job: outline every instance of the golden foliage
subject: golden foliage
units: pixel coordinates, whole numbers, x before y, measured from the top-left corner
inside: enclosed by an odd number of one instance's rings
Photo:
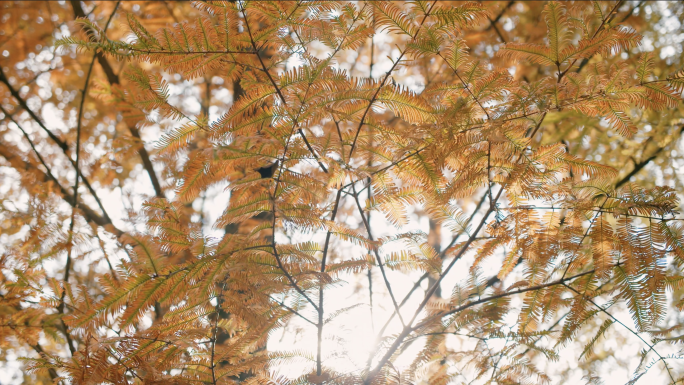
[[[23,84],[28,61],[12,59],[0,72],[3,93],[0,162],[9,187],[0,189],[3,246],[0,262],[0,348],[33,349],[25,367],[41,376],[72,383],[349,384],[450,383],[468,378],[487,383],[548,383],[544,362],[557,360],[561,348],[583,341],[577,358],[592,360],[603,339],[615,332],[644,344],[638,375],[647,356],[664,363],[667,380],[681,380],[657,349],[662,341],[681,341],[681,325],[662,331],[672,309],[684,309],[684,232],[679,215],[681,183],[637,184],[629,180],[661,154],[676,150],[684,74],[662,64],[653,53],[641,49],[640,24],[616,23],[616,16],[636,17],[630,3],[519,3],[428,1],[200,1],[140,4],[96,2],[93,16],[72,1],[77,27],[50,46],[79,76],[62,72],[50,80],[55,93],[80,95],[59,102],[65,129],[59,129],[39,110],[54,107],[52,96]],[[370,310],[376,310],[378,297],[389,318],[369,346],[365,367],[343,370],[331,363],[339,355],[325,345],[344,337],[323,338],[340,323],[353,323],[365,300],[341,306],[331,293],[348,284],[367,281]],[[278,330],[315,334],[315,351],[266,349]],[[504,13],[516,11],[521,21],[536,17],[543,25],[525,30],[523,23],[503,34],[497,25]],[[379,77],[374,37],[393,42]],[[400,371],[393,364],[416,339],[422,342],[410,365]],[[625,307],[635,325],[626,325],[613,315],[613,307]],[[658,147],[640,161],[628,153],[633,147]],[[442,294],[446,276],[464,275],[447,296]],[[445,335],[474,339],[473,348],[456,347]],[[303,368],[298,379],[277,373],[289,365]],[[144,170],[155,192],[145,193],[137,174]],[[231,195],[227,204],[211,198],[218,187]],[[369,59],[371,74],[359,75],[360,58]],[[429,285],[418,301],[408,301],[426,279]],[[410,226],[428,218],[429,236]],[[114,216],[115,196],[131,206]],[[505,340],[503,347],[491,348],[487,340]],[[629,174],[620,172],[629,160],[635,166]],[[373,320],[354,323],[368,329]],[[451,242],[440,242],[443,228]]]

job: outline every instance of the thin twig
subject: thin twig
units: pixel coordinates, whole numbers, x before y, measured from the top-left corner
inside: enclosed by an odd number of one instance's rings
[[[367,115],[371,109],[379,94],[392,73],[401,61],[407,50],[404,50],[396,60],[387,72],[370,101],[361,118],[353,141],[351,147],[348,158],[350,162],[360,133],[365,121]],[[414,42],[424,23],[437,2],[438,1],[434,1],[424,16],[415,33],[412,37],[412,41]]]
[[[490,214],[495,211],[494,205],[491,205],[474,231],[451,262],[439,276],[431,288],[429,288],[423,300],[406,326],[396,338],[392,345],[387,350],[385,354],[378,362],[375,369],[371,370],[365,379],[364,384],[369,385],[382,368],[388,361],[399,347],[403,341],[411,332],[418,327],[411,327],[420,313],[427,304],[441,282],[457,262],[463,256],[470,246],[475,240],[479,232],[484,226]],[[505,189],[501,187],[494,201],[496,203]],[[449,315],[445,313],[443,316]]]
[[[395,309],[395,311],[401,322],[403,326],[407,326],[406,325],[400,312],[400,310],[384,268],[384,264],[376,247],[375,249],[374,247],[373,252],[376,258],[376,261],[380,270],[387,289],[389,293]],[[372,242],[374,240],[370,226],[365,216],[363,209],[360,204],[356,190],[354,185],[352,185],[353,197],[357,207],[363,223],[369,238]]]
[[[149,177],[155,192],[155,196],[159,198],[165,198],[164,193],[151,161],[149,154],[146,149],[142,140],[139,130],[135,127],[126,124],[132,136],[141,142],[141,144],[138,149],[138,153],[142,161],[143,166]],[[100,51],[96,51],[98,62],[103,70],[110,85],[120,84],[119,76],[116,74],[104,55]],[[81,5],[80,0],[72,0],[71,3],[76,17],[86,17]],[[94,38],[94,32],[87,24],[84,28],[88,31],[87,35]],[[106,32],[109,22],[109,20],[103,31]]]
[[[79,174],[90,193],[96,201],[106,220],[111,221],[100,199],[85,176],[77,168],[74,161],[69,154],[69,148],[66,142],[57,137],[53,132],[46,127],[41,118],[38,117],[32,109],[30,109],[26,102],[13,87],[12,87],[4,73],[2,68],[0,65],[0,82],[4,83],[8,88],[13,97],[17,100],[22,109],[24,109],[31,117],[62,150],[62,151],[69,161]]]
[[[610,12],[602,21],[600,25],[594,33],[592,39],[596,37],[603,29],[603,26],[613,18],[616,14],[617,9],[621,6],[624,0],[619,0]],[[577,62],[578,58],[575,58],[572,63],[569,64],[565,71],[561,72],[559,70],[558,80],[559,84],[561,79],[573,66]]]
[[[0,110],[21,130],[23,135],[28,141],[34,153],[37,157],[39,161],[46,170],[45,173],[37,167],[6,150],[9,148],[0,141],[0,156],[4,157],[14,167],[18,170],[24,170],[28,168],[33,168],[33,172],[42,175],[42,181],[51,181],[57,186],[62,197],[69,205],[73,205],[73,199],[70,193],[60,184],[58,179],[53,174],[45,161],[36,148],[35,145],[26,132],[7,112],[0,104]],[[85,219],[89,222],[102,227],[113,233],[118,238],[125,233],[114,226],[111,221],[99,215],[84,204],[79,204],[79,207]]]
[[[663,362],[670,378],[673,384],[676,382],[664,358],[655,350],[655,346],[650,344],[645,340],[637,333],[630,328],[612,315],[607,310],[600,306],[594,301],[578,291],[571,286],[565,283],[565,281],[561,283],[561,284],[577,294],[585,300],[589,302],[596,307],[602,312],[609,316],[615,322],[622,326],[632,334],[638,338],[645,344],[649,347],[649,351],[653,351],[659,358],[659,360]]]
[[[458,72],[458,69],[453,67],[445,57],[438,51],[438,56],[442,58],[447,65],[449,66],[467,91],[475,101],[487,117],[487,121],[491,121],[491,118],[487,111],[479,100],[474,94],[466,82],[463,80]]]

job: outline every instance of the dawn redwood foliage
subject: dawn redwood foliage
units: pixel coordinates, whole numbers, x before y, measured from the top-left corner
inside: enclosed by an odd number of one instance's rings
[[[354,384],[545,383],[577,371],[588,381],[599,381],[593,366],[606,337],[635,342],[638,366],[626,368],[636,381],[650,369],[671,382],[683,381],[682,363],[660,349],[683,343],[684,327],[676,314],[684,309],[684,227],[679,213],[681,186],[675,171],[677,142],[683,129],[684,71],[645,48],[642,32],[655,36],[641,2],[290,1],[3,3],[0,75],[0,171],[1,175],[0,346],[23,357],[27,382],[89,384]],[[340,324],[375,334],[354,367],[335,364],[344,343]],[[286,349],[272,343],[284,332],[305,335]],[[553,369],[560,355],[571,355],[580,367]],[[337,289],[355,286],[348,303],[341,305]],[[659,170],[661,176],[635,179],[641,170]],[[421,218],[429,224],[427,231],[419,231]]]

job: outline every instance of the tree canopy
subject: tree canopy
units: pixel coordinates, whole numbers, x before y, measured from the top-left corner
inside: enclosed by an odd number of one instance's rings
[[[682,215],[684,107],[683,3],[654,1],[486,2],[443,1],[86,1],[0,2],[0,370],[15,373],[12,381],[37,384],[446,384],[599,383],[611,374],[632,384],[645,380],[684,384],[684,219]]]

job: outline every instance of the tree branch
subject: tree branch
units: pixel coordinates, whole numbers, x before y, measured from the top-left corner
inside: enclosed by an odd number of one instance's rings
[[[439,276],[434,284],[426,293],[425,297],[416,310],[412,318],[397,337],[384,356],[379,361],[375,368],[367,376],[364,381],[364,384],[369,385],[398,348],[411,331],[418,327],[411,327],[420,313],[427,304],[441,282],[457,262],[463,256],[470,246],[476,239],[478,233],[484,226],[489,216],[494,210],[494,205],[491,205],[483,217],[478,226],[465,243],[448,266]],[[504,188],[501,188],[498,193],[493,203],[495,204],[503,193]]]
[[[364,124],[365,119],[368,113],[371,109],[373,104],[376,100],[381,90],[382,89],[392,73],[396,68],[401,61],[407,50],[403,50],[400,55],[394,62],[392,66],[387,72],[370,101],[361,118],[353,141],[351,147],[348,158],[351,162],[352,157],[359,135]],[[424,23],[437,2],[437,0],[432,3],[432,4],[424,16],[421,22],[412,39],[414,42]]]
[[[155,192],[155,196],[159,198],[166,198],[156,173],[148,152],[145,147],[139,131],[136,127],[132,127],[126,124],[132,136],[141,142],[138,153],[142,161],[143,166],[147,173],[153,186]],[[110,85],[120,84],[120,78],[114,71],[107,59],[100,51],[96,51],[96,56],[99,64],[105,74]],[[86,17],[83,9],[80,0],[71,0],[71,4],[76,17]],[[92,32],[87,34],[89,36],[94,36],[93,31],[86,25],[86,30]],[[109,20],[106,25],[109,26]],[[104,31],[106,31],[106,26]]]
[[[10,84],[1,66],[0,67],[0,82],[4,83],[8,88],[13,97],[17,100],[19,104],[31,117],[48,135],[62,150],[64,154],[75,169],[77,173],[83,180],[90,193],[96,201],[105,218],[109,220],[107,213],[103,206],[101,201],[88,180],[75,165],[75,161],[69,155],[69,149],[67,144],[56,136],[47,128],[43,122],[28,106],[26,102]],[[9,116],[7,113],[4,114]]]
[[[618,181],[616,182],[615,187],[617,189],[626,183],[635,175],[651,162],[656,159],[659,154],[663,151],[665,147],[658,147],[651,156],[644,160],[635,164],[633,170],[626,175]],[[679,132],[680,136],[684,131],[684,127],[683,125]]]
[[[42,181],[52,181],[56,184],[61,195],[64,200],[72,206],[73,198],[69,192],[63,187],[51,172],[41,155],[36,149],[28,134],[10,117],[10,118],[20,129],[29,142],[30,145],[42,165],[47,169],[45,173],[30,163],[25,161],[16,155],[9,151],[9,146],[0,142],[0,156],[4,157],[16,170],[28,169],[32,169],[32,171],[40,176]],[[115,227],[110,220],[99,215],[85,205],[79,203],[79,209],[87,221],[99,226],[103,227],[114,234],[117,238],[122,236],[124,232]],[[0,105],[0,109],[5,115],[9,116],[4,109]]]
[[[400,312],[400,310],[384,268],[384,264],[381,258],[377,249],[373,249],[374,254],[376,258],[376,261],[380,270],[387,289],[389,293],[393,303],[395,310],[395,312],[399,318],[402,326],[406,326],[406,325]],[[357,207],[367,233],[370,240],[373,241],[373,237],[371,229],[359,201],[357,191],[356,193],[355,185],[352,185],[353,197]]]
[[[263,71],[267,76],[269,80],[275,89],[284,106],[287,107],[287,102],[281,90],[278,86],[265,65],[264,61],[258,53],[258,49],[252,35],[251,30],[244,7],[242,7],[241,11],[245,20],[246,28],[250,38],[250,42],[253,48],[257,54],[257,57],[261,65]],[[316,160],[320,168],[326,173],[328,172],[327,168],[322,163],[318,155],[313,148],[306,137],[302,129],[299,127],[298,132],[302,137],[305,144],[310,152]]]
[[[645,340],[637,333],[616,318],[605,309],[597,304],[597,303],[590,298],[588,298],[583,294],[578,291],[571,286],[563,282],[562,285],[574,292],[585,300],[589,302],[597,308],[602,312],[609,316],[615,322],[622,326],[632,334],[638,338],[645,344],[649,347],[649,350],[654,352],[658,356],[660,361],[664,363],[669,376],[673,384],[676,383],[672,374],[664,358],[655,350],[655,346],[650,344]]]

